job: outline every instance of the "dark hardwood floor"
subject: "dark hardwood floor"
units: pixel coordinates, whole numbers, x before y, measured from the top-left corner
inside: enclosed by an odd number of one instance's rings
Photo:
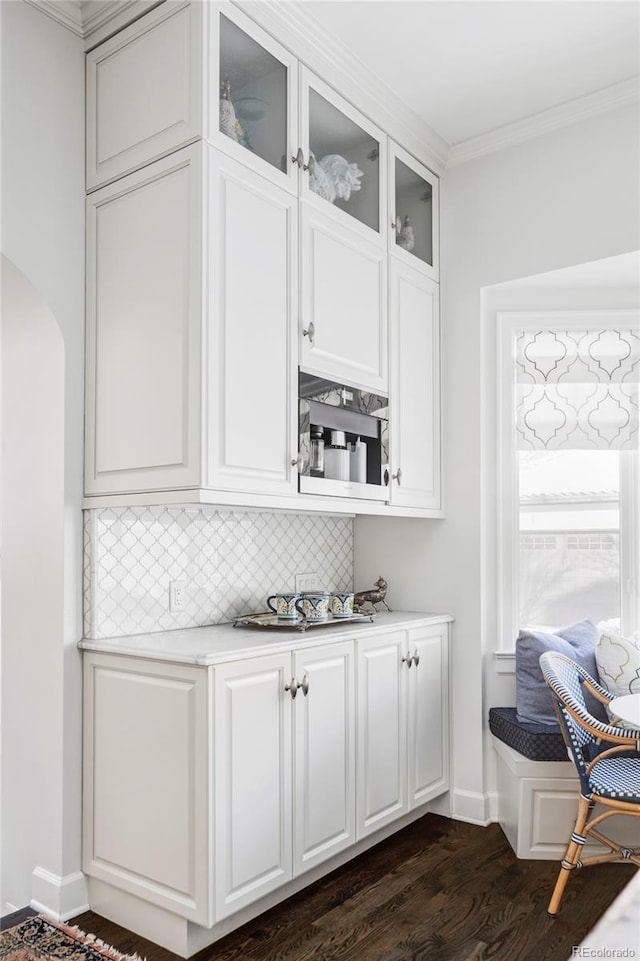
[[[193,957],[198,961],[491,961],[565,961],[634,873],[633,865],[603,865],[577,872],[571,878],[557,919],[548,918],[546,907],[558,868],[557,862],[517,861],[497,824],[484,828],[429,815]],[[175,961],[177,956],[89,911],[69,921],[127,954],[137,953],[149,961]],[[25,909],[2,919],[0,930],[12,926],[35,912]]]
[[[199,961],[490,961],[565,961],[631,877],[635,869],[632,865],[604,864],[573,873],[557,918],[551,920],[545,911],[559,865],[555,862],[517,860],[497,824],[485,828],[428,815],[303,891],[194,956]],[[127,931],[89,911],[70,921],[127,954],[136,952],[149,961],[174,961],[177,956]]]

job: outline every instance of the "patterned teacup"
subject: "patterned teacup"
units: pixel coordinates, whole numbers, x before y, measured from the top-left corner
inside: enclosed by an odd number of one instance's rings
[[[273,613],[277,615],[278,620],[296,620],[298,616],[296,608],[296,603],[300,596],[297,592],[283,592],[272,595],[267,598],[267,605]]]
[[[323,592],[303,592],[296,604],[296,608],[308,622],[319,622],[327,620],[329,615],[329,602],[330,594]]]
[[[353,616],[354,592],[333,592],[330,597],[329,608],[331,614],[335,619],[348,618]]]

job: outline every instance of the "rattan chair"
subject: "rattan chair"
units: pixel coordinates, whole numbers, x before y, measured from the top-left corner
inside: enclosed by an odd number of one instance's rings
[[[551,690],[559,723],[570,757],[576,766],[580,782],[580,795],[575,826],[567,847],[548,909],[549,915],[556,916],[571,871],[578,867],[614,861],[628,861],[640,866],[640,849],[625,848],[601,833],[598,827],[611,816],[622,814],[640,817],[640,731],[625,729],[601,722],[591,715],[585,705],[583,687],[604,705],[612,701],[612,695],[599,685],[588,673],[569,658],[556,652],[546,652],[540,656],[540,666],[546,682]],[[579,854],[588,837],[606,847],[608,851],[580,859]],[[595,803],[602,805],[606,809],[594,816]]]

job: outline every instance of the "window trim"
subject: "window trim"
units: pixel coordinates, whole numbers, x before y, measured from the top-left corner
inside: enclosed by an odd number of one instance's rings
[[[515,409],[516,369],[515,331],[539,330],[575,330],[636,328],[640,334],[640,309],[612,309],[608,310],[497,311],[497,390],[496,394],[497,442],[496,512],[497,518],[497,577],[498,633],[496,657],[506,662],[513,657],[518,630],[519,542],[519,497],[516,461],[516,432]],[[621,452],[621,480],[620,503],[625,496],[625,515],[631,518],[632,524],[620,525],[621,603],[621,629],[623,633],[640,630],[640,472],[638,451]]]

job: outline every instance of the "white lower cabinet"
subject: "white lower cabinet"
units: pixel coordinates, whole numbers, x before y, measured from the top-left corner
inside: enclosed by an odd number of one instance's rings
[[[247,655],[208,666],[93,651],[85,652],[83,870],[101,885],[97,908],[105,906],[104,886],[133,898],[134,906],[143,902],[202,928],[225,933],[234,914],[246,918],[246,909],[295,880],[350,848],[356,842],[447,789],[447,621],[319,644],[296,645],[287,650]],[[131,913],[119,918],[131,927]]]
[[[440,626],[387,633],[358,641],[357,667],[358,673],[358,708],[357,837],[364,837],[447,790],[448,784],[448,628]]]

